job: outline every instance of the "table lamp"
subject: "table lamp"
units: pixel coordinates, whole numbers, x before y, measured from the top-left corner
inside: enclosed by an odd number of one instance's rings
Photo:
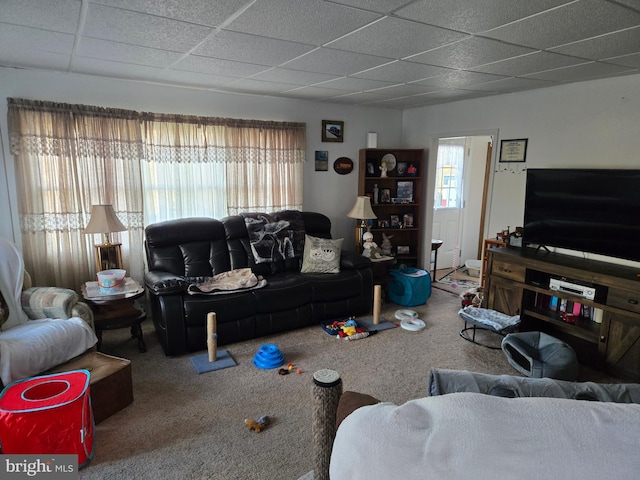
[[[125,231],[126,227],[119,220],[110,204],[104,204],[102,205],[93,205],[90,220],[85,229],[85,234],[104,234],[104,243],[101,245],[95,245],[96,251],[96,266],[98,271],[117,268],[122,269],[121,243],[112,244],[109,233],[114,232]]]
[[[366,220],[377,218],[371,207],[370,198],[366,196],[358,196],[354,205],[347,215],[348,217],[356,219],[361,221],[356,225],[355,234],[355,239],[356,251],[362,253],[363,235],[368,229]]]

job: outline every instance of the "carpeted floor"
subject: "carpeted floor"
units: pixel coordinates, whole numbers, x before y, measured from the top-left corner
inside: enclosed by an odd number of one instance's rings
[[[479,286],[479,277],[469,275],[468,269],[463,266],[455,270],[449,269],[444,269],[436,271],[436,280],[432,282],[432,287],[458,295],[475,288]]]
[[[460,298],[442,290],[434,289],[426,305],[414,308],[427,327],[418,333],[394,327],[362,340],[348,341],[333,338],[316,326],[258,339],[224,346],[238,364],[234,367],[200,374],[196,373],[188,355],[170,358],[163,355],[149,319],[143,325],[148,351],[139,353],[135,340],[130,338],[127,329],[103,332],[103,352],[132,360],[134,403],[97,425],[95,455],[89,465],[80,471],[81,480],[181,479],[246,480],[256,479],[295,480],[313,469],[311,421],[312,373],[322,368],[334,369],[341,374],[345,390],[361,391],[390,402],[401,403],[426,394],[427,374],[431,367],[462,369],[497,374],[505,373],[518,374],[508,364],[501,351],[493,351],[464,341],[457,335],[463,323],[458,316]],[[275,343],[285,355],[285,361],[302,370],[301,374],[278,375],[275,370],[260,370],[253,365],[252,358],[263,343]],[[273,422],[261,433],[250,432],[244,422],[246,418],[256,419],[268,414]],[[607,377],[587,369],[581,369],[581,378],[603,382]],[[399,306],[387,303],[383,307],[383,318],[392,319]]]

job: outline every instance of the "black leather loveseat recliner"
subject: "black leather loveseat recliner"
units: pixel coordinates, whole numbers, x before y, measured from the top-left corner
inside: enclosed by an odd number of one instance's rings
[[[245,221],[246,216],[256,216],[262,214],[243,214],[218,220],[211,218],[188,218],[157,223],[146,227],[145,247],[148,265],[145,282],[155,328],[166,356],[206,349],[206,318],[209,311],[217,314],[218,346],[311,325],[317,325],[323,320],[346,318],[352,315],[368,314],[371,310],[373,298],[373,281],[370,260],[353,251],[342,251],[339,273],[301,273],[302,256],[264,263],[256,263]],[[186,290],[195,282],[224,272],[247,267],[267,280],[267,285],[262,288],[218,295],[191,295]],[[297,218],[297,241],[304,243],[304,234],[325,239],[331,239],[331,224],[329,218],[319,213],[309,212],[283,211],[268,215],[274,220]]]

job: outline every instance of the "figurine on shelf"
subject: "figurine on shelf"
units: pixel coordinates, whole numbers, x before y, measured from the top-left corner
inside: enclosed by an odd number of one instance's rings
[[[363,250],[362,255],[367,258],[373,259],[382,258],[382,250],[378,246],[373,240],[373,235],[369,232],[365,232],[363,235],[364,244],[363,245]]]
[[[392,235],[388,236],[384,233],[382,233],[383,240],[381,246],[381,250],[383,255],[386,256],[391,256],[392,250],[392,245],[390,241],[390,239],[394,236]]]
[[[387,178],[387,163],[384,161],[382,161],[380,167],[381,172],[380,177],[383,178]]]

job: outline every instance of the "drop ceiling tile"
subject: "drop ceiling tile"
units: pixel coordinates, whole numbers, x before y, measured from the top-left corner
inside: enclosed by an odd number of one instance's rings
[[[290,69],[329,74],[343,76],[348,75],[391,62],[391,59],[369,55],[361,54],[328,48],[320,48],[283,65]]]
[[[532,15],[571,1],[572,0],[475,0],[470,1],[452,0],[422,0],[413,3],[404,8],[398,10],[395,14],[400,17],[407,18],[437,26],[469,33],[479,33],[513,21],[525,16]]]
[[[414,0],[338,0],[333,3],[337,3],[355,7],[375,12],[386,14],[391,12],[410,3]]]
[[[192,72],[234,77],[243,77],[256,74],[269,68],[270,67],[260,65],[224,60],[215,59],[207,57],[203,57],[192,55],[186,57],[169,67],[173,70],[182,70]]]
[[[2,23],[0,23],[0,44],[5,48],[19,48],[23,50],[38,50],[44,52],[60,53],[69,55],[72,53],[75,36],[67,34],[45,30]]]
[[[529,78],[520,78],[512,77],[499,80],[467,86],[464,90],[475,91],[483,91],[499,93],[509,93],[513,92],[552,86],[557,84],[557,82],[541,80],[536,80]]]
[[[251,79],[240,79],[229,84],[229,87],[235,91],[241,91],[249,93],[262,94],[266,94],[279,93],[293,89],[291,84],[262,81]]]
[[[445,44],[463,39],[467,35],[436,27],[396,18],[387,17],[327,44],[331,48],[399,59],[441,46]],[[389,41],[392,37],[393,41]]]
[[[82,57],[89,57],[97,59],[159,67],[166,67],[178,61],[182,56],[180,53],[126,44],[104,40],[89,38],[83,38],[79,44],[76,54]]]
[[[318,86],[330,88],[345,89],[355,91],[363,91],[386,87],[394,85],[392,82],[385,82],[352,77],[344,77],[324,82]]]
[[[189,0],[187,6],[184,0],[157,0],[153,1],[145,0],[95,0],[96,3],[133,11],[164,17],[172,18],[183,21],[202,25],[215,26],[219,26],[229,17],[242,8],[247,4],[247,0]]]
[[[396,85],[379,89],[372,90],[369,92],[382,95],[395,97],[406,96],[428,93],[439,90],[438,88],[434,87],[415,84],[404,84],[400,85]]]
[[[441,88],[446,89],[452,89],[461,88],[506,78],[505,76],[465,71],[453,71],[446,74],[414,82],[415,84]]]
[[[597,0],[580,0],[550,11],[509,24],[484,33],[487,37],[540,49],[545,49],[601,35],[640,24],[640,12],[634,12],[624,7],[607,1]]]
[[[228,31],[221,31],[209,38],[191,53],[198,55],[238,61],[276,66],[293,59],[316,48],[310,45]]]
[[[478,37],[469,37],[458,42],[452,43],[418,55],[412,56],[407,59],[413,62],[458,69],[468,69],[476,66],[522,55],[537,51],[534,49],[508,44],[490,39]]]
[[[9,66],[50,70],[67,71],[71,60],[71,55],[52,52],[47,52],[40,50],[25,50],[0,43],[0,56],[2,65]]]
[[[287,92],[287,96],[295,98],[306,98],[311,99],[330,98],[345,94],[343,90],[323,88],[319,87],[299,87],[301,88],[292,89]]]
[[[101,60],[79,57],[74,57],[72,66],[73,72],[94,75],[109,77],[142,80],[153,79],[162,73],[162,69],[150,66],[136,65],[122,63],[105,60]]]
[[[332,98],[333,101],[338,101],[342,103],[351,104],[359,104],[372,101],[381,100],[389,97],[387,97],[377,94],[374,92],[356,92],[337,96]]]
[[[600,60],[640,52],[640,26],[622,31],[580,41],[571,44],[549,49],[551,51],[557,53],[594,60]]]
[[[524,77],[527,78],[560,82],[581,81],[583,80],[627,72],[632,73],[633,69],[621,66],[600,62],[592,62],[584,64],[565,68],[563,68],[532,74]]]
[[[171,83],[180,84],[205,88],[223,88],[239,79],[236,77],[229,77],[221,75],[212,75],[200,73],[175,70],[166,69],[157,77],[158,81],[162,81]]]
[[[635,53],[637,54],[626,55],[618,57],[611,58],[606,60],[606,63],[610,63],[612,64],[625,66],[633,68],[640,69],[640,53]]]
[[[354,75],[354,77],[398,83],[411,82],[451,72],[444,68],[415,63],[404,61],[398,61],[393,63],[361,72]]]
[[[489,64],[473,68],[474,71],[509,76],[520,76],[537,72],[584,63],[587,62],[582,59],[546,52],[537,52],[534,53]]]
[[[252,76],[253,79],[296,85],[301,86],[309,84],[314,84],[329,80],[340,78],[338,75],[330,75],[313,72],[309,72],[279,68],[273,68]]]
[[[213,31],[211,28],[165,18],[117,9],[98,5],[91,7],[87,15],[85,29],[86,35],[95,38],[114,41],[121,41],[126,38],[126,43],[171,51],[186,52],[195,47]]]
[[[80,15],[81,2],[77,0],[57,0],[53,2],[50,0],[2,0],[0,3],[0,19],[4,22],[12,24],[37,28],[58,32],[74,34],[77,30],[77,26]]]
[[[230,30],[320,46],[355,29],[363,26],[381,17],[381,15],[352,8],[328,3],[320,0],[270,0],[256,2],[244,13],[225,27]]]

